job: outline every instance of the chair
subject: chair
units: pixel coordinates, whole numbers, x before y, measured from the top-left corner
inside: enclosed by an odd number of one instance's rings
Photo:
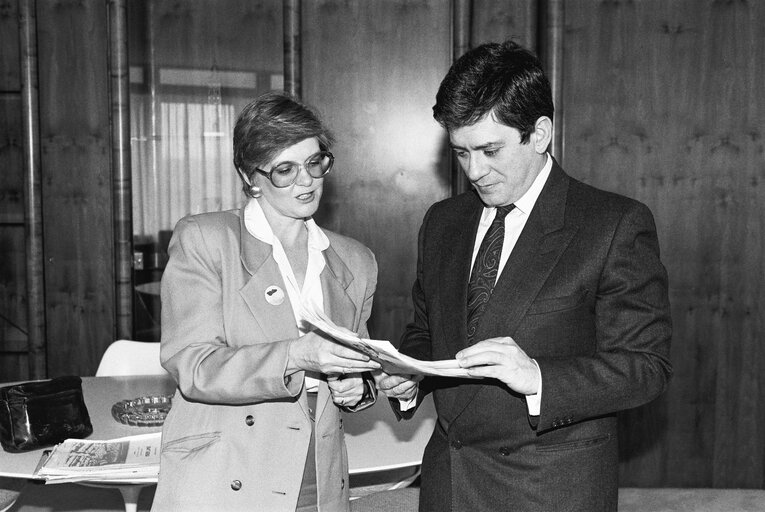
[[[159,352],[160,344],[155,342],[142,342],[122,339],[115,341],[109,346],[103,355],[96,372],[96,376],[154,375],[164,375],[167,371],[161,366]]]
[[[26,482],[25,481],[11,478],[0,477],[0,512],[4,512],[10,509],[17,500]]]
[[[160,344],[156,342],[145,342],[121,339],[111,343],[103,355],[96,372],[96,377],[109,376],[144,375],[163,375],[167,373],[160,363]],[[138,499],[141,491],[148,484],[110,485],[103,485],[88,483],[88,486],[117,488],[122,495],[125,505],[126,512],[136,512]]]
[[[416,465],[386,470],[352,474],[350,476],[350,499],[353,501],[360,499],[368,495],[405,488],[415,484],[419,478],[421,472],[420,465]]]

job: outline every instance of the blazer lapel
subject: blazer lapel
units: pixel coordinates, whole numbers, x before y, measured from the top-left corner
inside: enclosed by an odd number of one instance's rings
[[[251,276],[248,282],[238,291],[267,339],[277,340],[297,337],[299,333],[296,325],[291,303],[278,266],[272,256],[272,248],[269,244],[263,243],[248,233],[244,224],[244,216],[242,212],[240,223],[240,257],[244,268]],[[269,302],[265,291],[277,286],[284,298],[281,303]]]
[[[322,288],[324,299],[324,311],[336,324],[350,329],[354,329],[354,320],[356,316],[356,306],[348,294],[347,290],[354,278],[352,273],[330,245],[324,252],[326,265],[321,275]]]
[[[331,245],[324,252],[326,265],[320,276],[322,287],[324,312],[335,324],[352,330],[357,327],[355,323],[356,313],[356,306],[346,291],[355,277],[350,271]],[[317,401],[316,422],[318,422],[330,400],[329,389],[325,386],[320,386]]]

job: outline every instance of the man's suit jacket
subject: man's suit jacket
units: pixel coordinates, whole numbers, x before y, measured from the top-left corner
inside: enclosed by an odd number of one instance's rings
[[[270,246],[261,242],[247,232],[240,209],[186,217],[178,223],[169,247],[170,258],[162,280],[162,364],[179,383],[171,410],[164,425],[160,474],[153,511],[236,511],[242,510],[295,511],[312,430],[302,371],[285,380],[289,341],[298,337],[292,306]],[[366,322],[370,314],[377,275],[377,264],[371,251],[355,240],[324,230],[331,244],[323,253],[327,264],[321,275],[325,311],[334,322],[367,337]],[[331,399],[326,382],[319,383],[315,427],[318,499],[322,511],[348,511],[348,467],[341,414]],[[265,293],[275,285],[285,293],[281,304]]]
[[[525,398],[496,380],[426,378],[420,385],[420,398],[432,390],[439,419],[424,455],[421,486],[421,511],[587,511],[616,510],[618,462],[616,412],[649,402],[664,390],[671,375],[669,354],[671,331],[666,272],[661,263],[655,227],[650,210],[636,201],[590,187],[567,176],[556,162],[495,287],[479,325],[475,340],[509,335],[540,366],[543,386],[540,417],[529,417]],[[413,290],[415,316],[402,338],[401,351],[418,359],[449,360],[466,344],[466,295],[475,236],[483,205],[473,191],[434,204],[426,215],[420,231],[417,277]]]

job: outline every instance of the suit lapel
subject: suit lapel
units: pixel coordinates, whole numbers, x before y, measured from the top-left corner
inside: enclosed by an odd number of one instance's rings
[[[525,313],[576,232],[576,228],[568,228],[563,224],[568,186],[568,178],[554,161],[551,173],[498,280],[478,326],[475,339],[480,340],[498,336],[512,336]],[[454,394],[451,405],[452,418],[456,418],[483,386],[463,386]],[[466,313],[462,318],[463,344],[466,340]],[[464,304],[467,291],[459,299]],[[466,306],[460,306],[464,311]]]
[[[502,272],[484,313],[476,336],[478,340],[494,336],[512,336],[517,326],[576,232],[574,227],[564,227],[564,217],[568,184],[568,179],[555,162],[548,181],[543,189],[522,233]]]
[[[454,228],[447,231],[444,235],[441,251],[444,256],[440,259],[440,266],[436,270],[442,285],[441,303],[442,307],[443,329],[444,333],[455,333],[455,335],[445,337],[449,346],[449,354],[455,354],[464,347],[467,339],[467,288],[471,270],[471,261],[475,238],[483,207],[476,194],[472,194],[472,199],[460,205],[454,213],[458,222],[454,223]]]

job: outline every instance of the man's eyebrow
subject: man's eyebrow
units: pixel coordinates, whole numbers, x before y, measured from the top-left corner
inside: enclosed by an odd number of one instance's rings
[[[503,147],[505,145],[500,141],[491,141],[480,145],[473,148],[475,150],[482,150],[499,147]],[[466,148],[449,143],[451,149],[458,149],[462,150],[466,149]]]

